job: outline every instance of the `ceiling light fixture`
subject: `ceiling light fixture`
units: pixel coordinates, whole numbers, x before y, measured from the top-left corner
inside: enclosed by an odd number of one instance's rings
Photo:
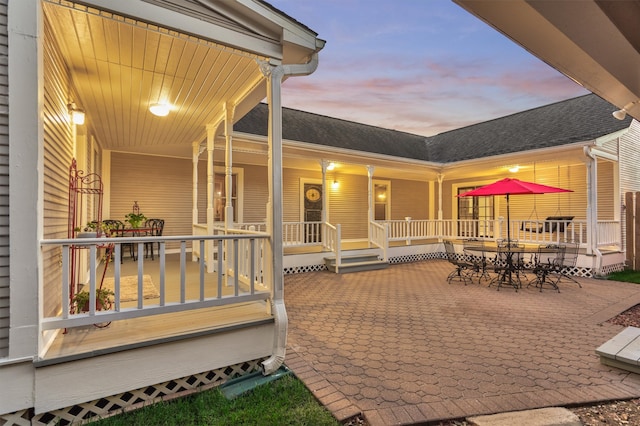
[[[635,103],[636,102],[631,102],[627,104],[623,107],[623,108],[612,113],[613,117],[619,120],[624,120],[630,108],[632,108]]]
[[[70,102],[67,106],[68,106],[68,112],[71,118],[72,123],[78,125],[83,125],[85,121],[85,114],[83,110],[77,107],[75,103],[74,102]]]
[[[327,170],[330,171],[335,169],[335,163],[331,162],[330,162],[327,167]]]
[[[162,117],[166,116],[169,114],[170,110],[170,106],[166,103],[155,103],[150,105],[149,109],[151,113],[157,116]]]
[[[515,173],[519,171],[519,166],[517,165],[510,167],[509,170],[511,173]]]

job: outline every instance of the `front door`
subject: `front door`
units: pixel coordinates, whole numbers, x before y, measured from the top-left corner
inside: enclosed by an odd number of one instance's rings
[[[323,196],[321,184],[308,183],[304,183],[303,193],[304,195],[304,222],[321,222],[322,216]],[[313,224],[305,223],[305,243],[321,242],[321,237],[320,232],[321,228],[319,224]]]

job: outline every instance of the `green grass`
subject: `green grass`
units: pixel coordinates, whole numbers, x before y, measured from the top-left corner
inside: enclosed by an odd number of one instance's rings
[[[259,386],[233,400],[227,400],[217,388],[170,401],[157,403],[132,412],[121,414],[92,423],[99,426],[164,425],[264,425],[298,425],[321,426],[328,425],[335,426],[340,424],[315,398],[301,382],[292,375],[287,375],[267,384]]]
[[[613,280],[640,284],[640,271],[634,270],[623,270],[625,271],[614,272],[608,275],[606,279]]]

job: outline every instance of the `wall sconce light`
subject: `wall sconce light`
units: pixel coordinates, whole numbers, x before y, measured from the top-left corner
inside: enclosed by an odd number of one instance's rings
[[[623,108],[612,113],[613,117],[619,120],[623,120],[625,119],[629,109],[632,108],[635,103],[636,102],[631,102],[627,104],[623,107]]]
[[[157,116],[162,117],[166,116],[169,114],[170,110],[170,105],[166,103],[162,102],[158,103],[155,103],[150,105],[149,109],[151,113]]]
[[[514,165],[516,166],[511,166],[509,169],[510,172],[513,173],[517,173],[519,170],[519,165]]]
[[[339,183],[335,178],[332,184],[332,188],[334,189],[337,189],[339,187]]]
[[[74,102],[70,102],[67,106],[68,106],[68,111],[71,118],[72,123],[78,125],[83,125],[85,121],[85,115],[84,110],[78,108]]]

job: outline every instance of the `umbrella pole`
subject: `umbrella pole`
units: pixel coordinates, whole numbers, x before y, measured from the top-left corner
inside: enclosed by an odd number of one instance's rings
[[[506,196],[507,212],[507,242],[510,246],[511,239],[510,238],[510,216],[509,199],[509,195],[507,192]]]

